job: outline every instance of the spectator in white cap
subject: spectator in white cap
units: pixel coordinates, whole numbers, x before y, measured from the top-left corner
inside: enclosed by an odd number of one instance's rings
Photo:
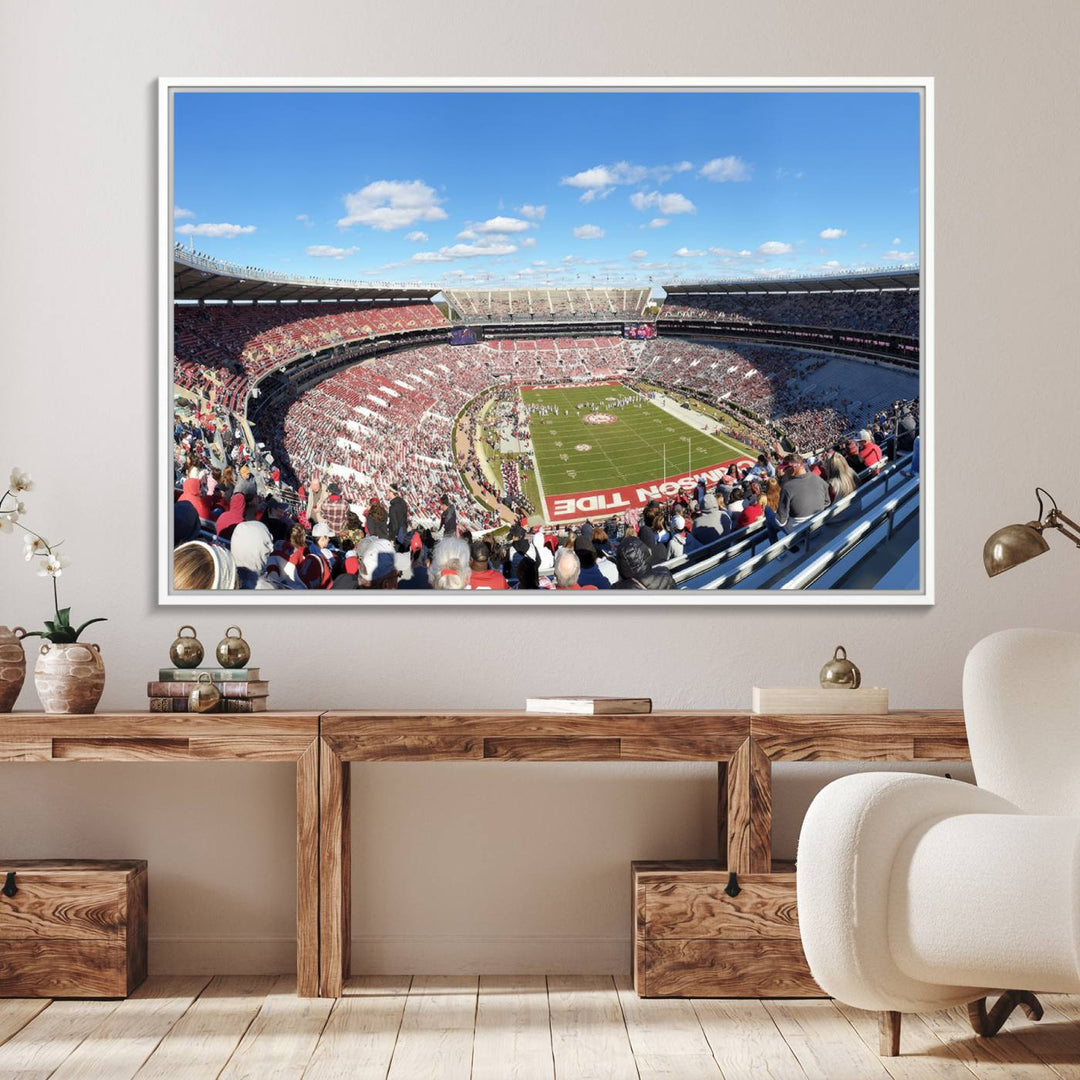
[[[330,588],[329,579],[333,577],[335,570],[339,569],[339,554],[330,546],[333,535],[333,530],[326,522],[320,521],[315,524],[311,532],[315,543],[315,552],[321,559],[325,566],[325,570],[322,574],[322,582],[319,587],[324,588]]]
[[[685,518],[680,514],[674,514],[671,519],[671,533],[667,547],[669,559],[678,558],[701,547],[701,543],[692,536],[688,528]]]
[[[884,463],[884,456],[881,449],[873,440],[869,430],[863,429],[858,432],[857,438],[859,458],[865,468],[879,469]]]

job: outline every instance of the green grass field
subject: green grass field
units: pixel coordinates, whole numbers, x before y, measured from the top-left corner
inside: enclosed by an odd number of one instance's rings
[[[524,389],[521,396],[527,404],[546,404],[570,409],[570,416],[533,416],[529,425],[545,497],[611,489],[687,473],[688,461],[691,472],[743,456],[756,457],[756,453],[728,438],[709,435],[685,423],[652,403],[643,400],[640,406],[609,408],[603,402],[633,393],[621,385],[562,388]],[[616,416],[615,423],[597,425],[584,422],[588,403],[600,405],[599,411]],[[577,445],[589,445],[589,451],[577,451]]]

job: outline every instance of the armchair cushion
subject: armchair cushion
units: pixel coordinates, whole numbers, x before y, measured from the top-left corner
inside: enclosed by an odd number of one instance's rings
[[[888,922],[888,948],[898,967],[910,978],[927,983],[947,982],[1023,990],[1075,993],[1080,983],[1076,945],[1079,891],[1077,879],[1080,818],[992,814],[965,814],[926,820],[912,828],[901,844],[891,870]]]
[[[813,976],[827,993],[855,1007],[872,1010],[929,1011],[972,1001],[987,994],[987,988],[966,984],[963,978],[949,984],[927,979],[918,961],[922,948],[914,949],[905,961],[916,976],[899,965],[888,944],[893,865],[912,832],[955,815],[1017,815],[1018,809],[1003,798],[959,781],[913,774],[863,773],[844,777],[825,788],[811,804],[803,825],[798,849],[797,900],[803,945]],[[916,844],[907,860],[915,860]]]

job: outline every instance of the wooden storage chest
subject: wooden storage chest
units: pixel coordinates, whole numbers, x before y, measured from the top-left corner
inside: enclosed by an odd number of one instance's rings
[[[734,897],[726,892],[731,876],[714,861],[633,862],[632,864],[634,918],[633,969],[635,990],[643,997],[812,997],[825,996],[810,974],[798,934],[794,864],[773,862],[772,873],[737,875]]]
[[[143,860],[91,861],[65,860],[0,862],[0,997],[48,997],[111,998],[128,996],[147,976],[147,863]]]

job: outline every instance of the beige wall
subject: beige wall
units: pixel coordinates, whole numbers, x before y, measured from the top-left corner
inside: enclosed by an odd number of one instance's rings
[[[1075,58],[1080,6],[1069,0],[693,2],[664,6],[641,2],[466,3],[107,2],[95,4],[0,0],[0,470],[15,463],[34,472],[33,522],[69,543],[63,596],[79,617],[110,616],[97,635],[110,667],[104,706],[137,707],[147,675],[159,666],[182,614],[154,608],[156,76],[437,74],[934,75],[937,80],[937,606],[927,609],[516,611],[237,613],[281,707],[514,705],[531,692],[645,693],[665,707],[746,706],[752,683],[810,680],[837,641],[846,642],[871,682],[889,686],[896,706],[957,705],[964,652],[985,633],[1010,625],[1072,626],[1079,564],[1062,543],[1047,558],[991,583],[980,570],[981,539],[1000,523],[1030,516],[1034,481],[1047,483],[1067,508],[1080,504],[1071,435],[1079,410],[1076,378],[1078,98]],[[356,930],[360,960],[370,969],[602,969],[626,964],[628,860],[708,854],[712,842],[712,769],[668,766],[415,766],[356,767]],[[150,858],[156,968],[285,966],[292,932],[291,776],[285,766],[7,766],[0,773],[0,857],[77,854]],[[35,623],[47,614],[47,586],[29,572],[9,536],[0,538],[0,623]],[[778,777],[777,848],[791,852],[801,810],[826,771],[808,766]],[[185,610],[211,642],[231,619],[227,610]]]

